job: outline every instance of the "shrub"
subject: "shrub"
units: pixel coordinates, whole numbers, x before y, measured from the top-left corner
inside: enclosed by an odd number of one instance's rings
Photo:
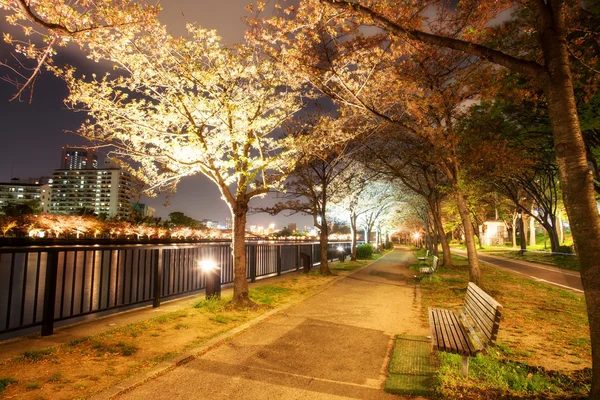
[[[557,251],[559,253],[563,253],[572,254],[574,253],[573,248],[574,247],[570,246],[560,245],[562,246],[558,246]]]
[[[374,251],[373,247],[370,243],[366,243],[357,246],[357,258],[360,259],[370,259],[372,256]]]

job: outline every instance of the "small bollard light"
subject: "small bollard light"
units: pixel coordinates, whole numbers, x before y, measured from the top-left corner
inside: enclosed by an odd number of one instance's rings
[[[344,248],[342,246],[338,246],[337,249],[337,250],[339,253],[338,258],[340,262],[341,262],[345,261],[345,257],[346,257]]]
[[[213,298],[220,298],[221,292],[221,284],[220,269],[217,264],[217,263],[211,260],[203,260],[199,262],[200,269],[201,268],[205,275],[206,288],[205,289],[205,295],[206,299]]]

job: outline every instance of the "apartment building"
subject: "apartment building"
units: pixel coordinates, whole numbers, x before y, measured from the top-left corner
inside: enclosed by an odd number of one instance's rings
[[[90,210],[99,215],[103,214],[110,218],[117,216],[127,216],[131,211],[130,199],[132,178],[127,172],[117,167],[102,169],[61,169],[55,170],[52,179],[52,187],[50,205],[50,213],[57,214],[71,214],[79,212],[83,209]]]

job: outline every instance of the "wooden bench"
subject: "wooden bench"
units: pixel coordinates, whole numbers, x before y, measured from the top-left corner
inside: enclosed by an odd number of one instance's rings
[[[429,308],[429,317],[432,345],[436,350],[462,355],[462,374],[467,377],[469,358],[479,353],[486,354],[488,345],[492,345],[496,339],[503,306],[473,283],[469,282],[465,299],[464,309],[457,312],[449,310],[436,308]]]
[[[439,259],[437,256],[433,256],[432,261],[432,265],[429,267],[422,267],[419,269],[420,273],[425,274],[432,274],[437,270]]]
[[[429,250],[427,250],[426,253],[427,254],[423,257],[417,257],[418,260],[422,261],[426,261],[429,256]]]

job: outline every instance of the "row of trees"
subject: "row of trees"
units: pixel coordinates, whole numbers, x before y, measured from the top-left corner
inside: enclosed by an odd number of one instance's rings
[[[247,43],[225,49],[214,32],[189,25],[187,38],[174,38],[155,19],[155,10],[130,2],[52,0],[48,1],[0,0],[0,7],[10,11],[13,24],[30,21],[47,29],[46,48],[17,44],[17,49],[64,79],[70,91],[66,104],[91,116],[78,133],[96,142],[113,144],[115,152],[130,159],[136,175],[157,190],[172,189],[181,177],[202,172],[217,186],[233,218],[234,303],[249,306],[244,245],[244,228],[250,200],[271,190],[286,190],[299,211],[314,215],[316,224],[326,231],[326,209],[340,189],[333,183],[347,168],[328,167],[343,154],[355,152],[368,178],[358,178],[350,187],[358,187],[361,179],[371,183],[370,173],[398,181],[425,200],[434,230],[439,233],[446,264],[451,260],[439,209],[441,198],[453,198],[462,224],[469,257],[470,280],[481,283],[470,200],[477,189],[489,193],[505,193],[521,212],[529,212],[533,200],[541,223],[556,228],[556,197],[546,198],[559,183],[579,259],[591,331],[594,370],[591,398],[600,398],[600,217],[597,206],[595,147],[597,132],[593,109],[598,79],[598,32],[600,9],[595,1],[573,2],[558,0],[436,2],[376,2],[357,0],[302,0],[299,5],[277,4],[272,17],[251,20]],[[92,59],[110,61],[117,73],[100,77],[49,64],[54,46],[69,41],[77,42]],[[281,126],[321,96],[336,104],[332,115],[297,119],[282,133]],[[585,140],[585,117],[589,113],[592,139]],[[338,201],[350,216],[356,213],[350,201]],[[318,185],[306,184],[305,174],[314,175]],[[264,14],[264,1],[253,8]],[[292,208],[289,202],[278,209]]]

